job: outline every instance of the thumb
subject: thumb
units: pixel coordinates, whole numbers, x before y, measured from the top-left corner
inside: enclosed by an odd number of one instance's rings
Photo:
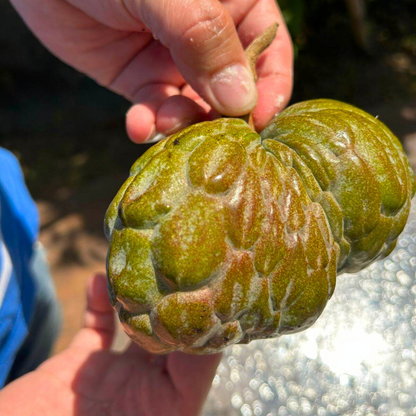
[[[167,356],[167,369],[175,388],[185,399],[186,404],[189,408],[189,412],[183,412],[183,414],[198,414],[209,392],[217,367],[221,360],[222,354],[202,355],[195,355],[178,352],[173,352]]]
[[[141,20],[171,53],[176,65],[184,78],[215,110],[224,115],[235,116],[246,114],[256,105],[257,93],[255,82],[245,57],[243,48],[238,37],[234,23],[230,15],[218,0],[136,0],[140,5],[139,12]]]
[[[109,300],[107,292],[107,277],[103,274],[97,274],[89,279],[87,291],[87,306],[85,314],[84,328],[79,331],[72,341],[71,346],[81,347],[85,349],[95,350],[108,349],[111,347],[115,334],[116,328],[114,312]]]

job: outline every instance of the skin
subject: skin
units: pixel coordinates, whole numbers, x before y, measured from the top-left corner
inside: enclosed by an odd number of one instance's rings
[[[291,40],[275,0],[58,0],[10,0],[33,32],[48,49],[62,60],[105,86],[134,102],[126,118],[127,131],[132,140],[139,143],[148,140],[157,132],[171,134],[193,123],[213,118],[219,115],[238,116],[246,114],[256,106],[253,116],[257,130],[262,130],[275,114],[285,107],[291,95],[293,55]],[[245,81],[236,74],[235,67],[248,68],[243,49],[257,36],[275,22],[280,23],[276,39],[260,58],[257,65],[257,92],[251,74]]]
[[[176,352],[168,355],[158,356],[150,354],[132,344],[124,353],[117,353],[110,350],[115,334],[115,316],[107,295],[105,275],[96,275],[89,282],[84,328],[76,335],[70,347],[42,364],[37,370],[8,385],[0,394],[0,412],[2,416],[21,415],[64,416],[68,415],[85,416],[146,416],[150,415],[191,416],[198,415],[207,395],[221,355],[194,356]]]

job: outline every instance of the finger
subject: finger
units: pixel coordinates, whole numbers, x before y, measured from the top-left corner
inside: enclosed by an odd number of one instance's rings
[[[181,94],[195,101],[200,100],[201,98],[199,94],[188,84],[185,84],[181,90]]]
[[[206,101],[202,99],[196,91],[188,84],[186,84],[182,89],[181,91],[182,95],[186,96],[194,101],[201,107],[205,110],[206,114],[205,119],[208,120],[213,120],[217,118],[221,117],[221,114],[212,108],[211,107]]]
[[[135,143],[143,143],[153,137],[156,132],[155,123],[155,111],[149,102],[144,102],[132,106],[129,110],[126,116],[126,127],[127,133],[131,141]]]
[[[94,350],[107,349],[111,347],[114,338],[116,326],[114,312],[109,300],[107,290],[107,279],[105,275],[101,274],[97,274],[90,279],[88,283],[87,294],[87,306],[84,323],[84,328],[79,331],[71,344],[71,347],[79,347],[90,350]]]
[[[19,0],[12,0],[13,5],[29,27],[48,49],[62,60],[80,71],[89,75],[99,83],[108,86],[115,77],[132,61],[135,56],[151,42],[152,36],[148,33],[143,33],[136,19],[130,18],[135,21],[136,32],[129,32],[129,23],[120,17],[121,13],[117,12],[112,5],[120,2],[70,0],[72,1],[52,0],[33,0],[29,1]],[[119,21],[124,26],[124,30],[113,30],[114,25],[100,24],[100,7],[106,3],[113,21]],[[84,12],[84,8],[92,8],[90,15]]]
[[[215,109],[223,114],[232,116],[243,115],[252,109],[256,105],[257,95],[254,80],[247,63],[242,46],[237,35],[234,23],[231,17],[224,7],[218,0],[195,0],[191,1],[153,0],[136,0],[140,6],[139,11],[141,20],[164,45],[168,47],[179,70],[187,82]]]
[[[144,87],[138,91],[133,99],[134,99],[135,104],[131,107],[126,116],[126,124],[127,132],[131,140],[136,143],[143,143],[153,137],[157,130],[156,124],[158,111],[169,97],[180,94],[180,90],[175,86],[163,84],[153,84]]]
[[[128,1],[119,1],[97,0],[93,1],[77,0],[66,0],[66,2],[74,6],[78,9],[83,11],[87,15],[92,17],[99,22],[107,26],[120,31],[128,31],[144,33],[145,32],[149,32],[145,25],[134,16],[129,9],[128,5],[132,3]]]
[[[238,27],[241,22],[247,14],[248,12],[254,5],[258,0],[220,0],[232,18],[236,27]]]
[[[136,359],[149,364],[162,366],[164,367],[166,366],[166,362],[168,355],[164,354],[155,354],[148,351],[141,347],[133,341],[131,343],[125,351],[124,354],[128,355],[129,354],[133,355]]]
[[[182,95],[175,95],[164,102],[157,114],[156,130],[166,135],[172,134],[192,124],[203,121],[207,119],[207,112],[193,100]]]
[[[182,88],[181,93],[182,95],[189,98],[194,101],[201,107],[205,110],[206,113],[211,113],[209,112],[213,111],[211,107],[206,101],[202,99],[198,93],[188,84],[187,84]]]
[[[180,394],[189,399],[187,402],[189,406],[195,406],[189,410],[189,414],[197,414],[205,399],[208,393],[218,365],[223,354],[203,355],[192,355],[179,352],[169,354],[166,366],[169,375],[175,388]],[[187,414],[187,412],[182,412]]]
[[[254,122],[258,131],[262,130],[274,116],[286,106],[290,98],[293,84],[293,48],[289,33],[284,22],[284,20],[275,0],[259,0],[249,12],[240,24],[238,32],[242,41],[245,46],[249,44],[254,38],[262,33],[275,22],[279,23],[276,38],[268,48],[261,55],[256,68],[258,76],[257,86],[259,97],[258,104],[253,113]]]
[[[118,93],[124,95],[128,100],[133,100],[138,91],[144,87],[151,84],[167,84],[181,88],[185,83],[174,62],[168,49],[156,41],[152,41],[147,47],[142,50],[132,59],[128,63],[109,84],[109,88]]]

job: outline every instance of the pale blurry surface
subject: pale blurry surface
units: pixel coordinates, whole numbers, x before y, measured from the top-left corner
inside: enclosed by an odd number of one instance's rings
[[[416,415],[416,202],[414,198],[410,218],[394,252],[385,260],[374,264],[358,274],[346,274],[338,277],[335,293],[322,315],[311,328],[301,333],[276,339],[252,342],[247,346],[233,346],[227,349],[217,372],[210,395],[205,407],[204,416],[230,416],[349,415],[353,416],[388,415],[402,416]]]

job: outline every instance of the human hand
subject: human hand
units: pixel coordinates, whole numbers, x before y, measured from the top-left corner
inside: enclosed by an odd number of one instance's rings
[[[110,351],[115,332],[115,316],[108,299],[105,276],[97,275],[90,282],[88,290],[88,302],[85,320],[85,327],[77,334],[69,348],[44,363],[35,371],[13,382],[0,392],[0,415],[5,416],[13,415],[72,416],[134,416],[150,415],[167,416],[192,416],[198,414],[207,395],[221,355],[194,356],[178,352],[163,356],[151,355],[133,343],[123,354]]]
[[[292,86],[292,65],[293,57],[291,40],[275,0],[21,0],[10,0],[37,37],[60,59],[91,77],[101,84],[126,97],[134,103],[127,116],[127,131],[134,142],[144,142],[158,131],[169,135],[190,124],[220,115],[237,116],[247,114],[256,104],[258,90],[258,103],[252,117],[258,130],[263,129],[270,119],[286,105],[290,97]],[[280,25],[276,39],[262,55],[257,66],[258,77],[257,92],[242,49],[274,22]]]

